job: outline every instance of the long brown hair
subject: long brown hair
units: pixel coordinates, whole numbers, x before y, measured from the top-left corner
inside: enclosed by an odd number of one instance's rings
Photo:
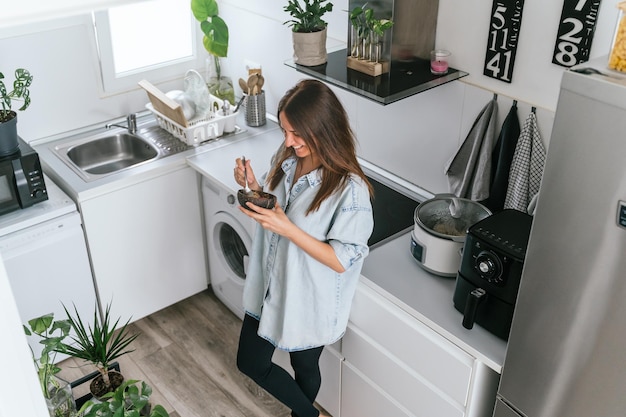
[[[367,184],[371,195],[374,193],[372,187],[361,168],[356,155],[356,141],[344,108],[335,94],[328,86],[317,80],[306,79],[299,82],[282,97],[278,106],[278,118],[282,113],[313,153],[317,155],[321,163],[321,174],[322,180],[321,187],[307,210],[307,214],[318,209],[323,201],[345,185],[348,180],[350,174],[358,175]],[[283,144],[274,161],[268,176],[268,184],[272,190],[279,184],[284,175],[281,165],[288,158],[296,155],[292,147],[287,147]]]

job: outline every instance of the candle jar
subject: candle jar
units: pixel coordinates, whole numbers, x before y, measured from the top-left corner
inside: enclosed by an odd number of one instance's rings
[[[437,50],[432,50],[430,56],[431,56],[430,63],[431,73],[436,75],[440,75],[448,73],[449,63],[449,58],[451,54],[448,50],[439,49]]]

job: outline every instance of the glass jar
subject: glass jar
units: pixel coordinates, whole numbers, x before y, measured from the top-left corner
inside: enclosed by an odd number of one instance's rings
[[[616,71],[626,72],[626,1],[621,1],[617,6],[619,9],[619,14],[611,50],[609,57],[608,68]]]
[[[206,60],[207,86],[210,93],[211,94],[220,99],[229,101],[231,105],[235,106],[235,92],[232,79],[229,77],[222,74],[222,70],[220,58],[213,55]]]

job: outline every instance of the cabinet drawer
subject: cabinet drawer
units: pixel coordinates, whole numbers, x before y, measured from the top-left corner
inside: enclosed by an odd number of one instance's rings
[[[357,289],[350,316],[350,323],[392,356],[432,385],[463,406],[467,405],[474,358],[424,324],[361,283]],[[346,360],[352,361],[343,346],[343,353]]]
[[[342,366],[342,388],[341,417],[412,417],[411,414],[404,410],[390,397],[379,389],[370,381],[349,364],[343,361]]]
[[[413,415],[420,417],[445,416],[462,417],[465,409],[463,404],[451,398],[431,382],[425,379],[384,351],[374,342],[357,329],[349,327],[343,339],[343,352],[348,363],[356,368],[366,377],[374,383]],[[450,382],[454,383],[451,377]]]

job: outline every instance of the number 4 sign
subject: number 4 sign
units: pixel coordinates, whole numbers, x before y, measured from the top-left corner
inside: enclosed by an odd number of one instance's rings
[[[485,61],[484,75],[509,83],[511,82],[517,46],[520,30],[524,0],[493,0],[490,24],[488,42]]]
[[[559,28],[554,50],[553,63],[561,66],[568,67],[584,62],[588,60],[601,0],[565,0],[563,6]]]

